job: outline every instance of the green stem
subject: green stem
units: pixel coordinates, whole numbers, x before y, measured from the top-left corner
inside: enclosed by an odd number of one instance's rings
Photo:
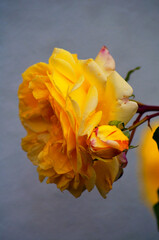
[[[131,130],[135,129],[142,124],[147,121],[149,122],[151,118],[153,118],[157,116],[159,116],[159,112],[157,113],[145,116],[142,120],[138,121],[127,129],[130,131],[133,131]],[[141,114],[138,115],[141,116]]]
[[[131,133],[129,141],[129,145],[130,145],[133,139],[134,135],[136,131],[136,128],[134,128]],[[142,114],[139,114],[135,121],[133,122],[133,126],[134,125],[139,122],[139,121],[142,116]]]

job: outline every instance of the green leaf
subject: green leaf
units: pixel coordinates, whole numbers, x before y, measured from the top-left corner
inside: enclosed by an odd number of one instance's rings
[[[142,67],[139,66],[133,69],[128,72],[125,78],[126,79],[124,80],[128,82],[130,78],[130,75],[137,70],[138,70]]]
[[[129,130],[125,130],[123,131],[124,135],[126,135],[130,140],[130,131]]]
[[[153,135],[153,138],[156,142],[159,150],[159,128],[158,126]]]
[[[133,94],[128,98],[134,99],[135,97],[135,95]]]
[[[129,149],[133,149],[138,147],[138,145],[135,146],[131,145],[130,144]]]
[[[158,229],[159,232],[159,201],[153,206],[153,209],[156,217]],[[159,199],[159,189],[157,190],[158,198]]]
[[[124,129],[125,127],[124,123],[120,121],[114,120],[112,122],[111,120],[108,124],[112,126],[115,126],[121,129]]]

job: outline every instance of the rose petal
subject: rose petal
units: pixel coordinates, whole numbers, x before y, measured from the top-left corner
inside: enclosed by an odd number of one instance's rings
[[[103,198],[106,198],[106,194],[112,189],[112,185],[118,173],[119,169],[119,163],[117,158],[113,158],[111,161],[107,162],[106,163],[101,161],[97,161],[94,163],[94,167],[96,174],[96,185],[99,191]]]
[[[99,66],[100,66],[107,76],[114,70],[115,70],[115,62],[113,58],[110,54],[106,46],[103,46],[99,52],[95,60]]]

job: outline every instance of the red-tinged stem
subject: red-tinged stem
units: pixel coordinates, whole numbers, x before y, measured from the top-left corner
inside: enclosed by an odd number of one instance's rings
[[[144,105],[143,103],[137,102],[138,106],[138,108],[137,113],[141,113],[139,114],[143,113],[142,114],[149,111],[159,111],[159,106],[157,106],[151,105],[153,106],[149,105]]]
[[[150,105],[146,105],[140,102],[136,101],[134,101],[138,104],[138,108],[137,113],[139,113],[139,114],[136,119],[133,123],[134,124],[127,129],[130,131],[132,131],[130,136],[129,145],[130,145],[132,141],[137,127],[144,123],[144,122],[148,121],[148,125],[151,129],[150,123],[150,119],[154,117],[159,116],[159,106]],[[143,114],[147,112],[151,112],[149,111],[153,112],[151,111],[156,111],[158,112],[150,115],[148,115],[141,120],[140,120]]]

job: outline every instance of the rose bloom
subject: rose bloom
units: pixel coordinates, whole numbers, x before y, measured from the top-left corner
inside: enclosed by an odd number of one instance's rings
[[[137,103],[128,100],[133,91],[129,84],[115,71],[115,64],[114,60],[106,47],[102,47],[96,59],[78,60],[77,55],[62,49],[55,48],[49,60],[48,64],[44,63],[38,63],[28,68],[22,75],[23,81],[19,88],[18,94],[19,100],[19,114],[22,123],[27,132],[27,136],[22,139],[22,148],[27,154],[32,163],[37,166],[40,182],[47,178],[47,183],[55,183],[61,191],[68,189],[75,197],[79,197],[86,188],[89,192],[96,185],[101,195],[105,198],[107,194],[112,187],[113,182],[117,179],[121,172],[122,158],[123,150],[128,149],[128,138],[123,134],[121,130],[113,126],[108,125],[109,121],[114,120],[118,120],[127,123],[137,111]]]
[[[159,120],[157,123],[156,121],[152,123],[151,122],[152,132],[150,128],[146,127],[142,133],[141,135],[141,139],[138,151],[139,151],[139,170],[140,170],[139,174],[139,178],[141,185],[141,191],[143,194],[143,198],[147,205],[152,209],[152,206],[158,202],[157,190],[159,189],[159,151],[157,145],[157,144],[153,138],[153,134],[156,129],[159,125]]]

